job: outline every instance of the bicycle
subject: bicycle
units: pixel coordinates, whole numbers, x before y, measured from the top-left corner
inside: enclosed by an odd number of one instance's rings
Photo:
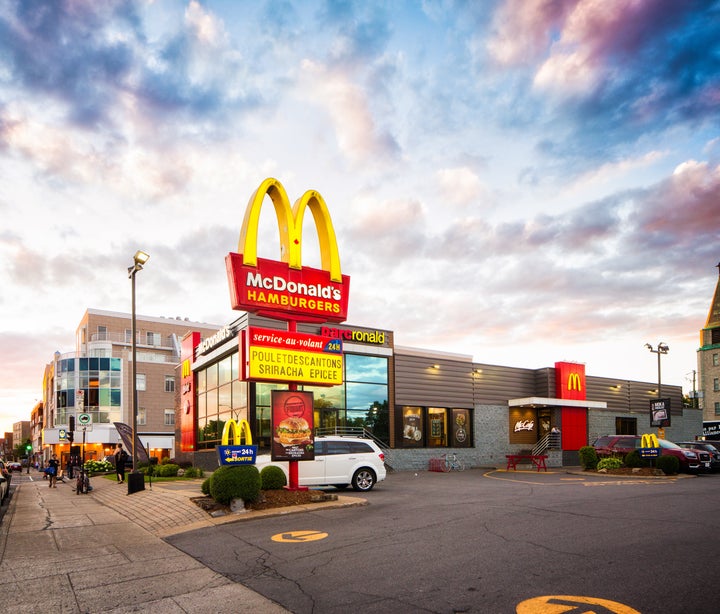
[[[455,471],[464,471],[465,467],[463,463],[457,457],[455,453],[449,454],[444,454],[440,457],[444,459],[444,472]]]

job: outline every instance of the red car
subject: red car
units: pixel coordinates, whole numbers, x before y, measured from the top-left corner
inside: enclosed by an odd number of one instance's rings
[[[682,448],[676,444],[660,438],[658,442],[662,455],[676,456],[680,463],[680,470],[689,473],[698,473],[710,470],[711,456],[707,451],[703,450]],[[641,436],[633,435],[615,435],[599,437],[592,444],[599,457],[605,457],[614,456],[623,457],[630,452],[641,447]]]

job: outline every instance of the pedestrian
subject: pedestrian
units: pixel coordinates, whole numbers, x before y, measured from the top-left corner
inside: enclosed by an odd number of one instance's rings
[[[122,444],[118,442],[117,447],[115,454],[115,462],[117,478],[117,483],[123,483],[125,478],[125,466],[128,456],[127,452],[123,448]]]
[[[60,464],[57,458],[57,455],[53,455],[51,459],[48,462],[47,472],[49,479],[49,488],[56,488],[57,478],[59,470]]]

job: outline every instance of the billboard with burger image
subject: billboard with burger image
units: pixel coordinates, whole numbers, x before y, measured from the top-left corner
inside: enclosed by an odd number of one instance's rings
[[[314,460],[313,411],[313,392],[286,390],[273,390],[271,398],[272,402],[272,408],[273,440],[271,456],[273,461]]]

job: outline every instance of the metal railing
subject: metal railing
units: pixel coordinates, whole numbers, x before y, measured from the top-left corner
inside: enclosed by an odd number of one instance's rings
[[[549,432],[538,441],[532,450],[532,455],[543,455],[547,449],[561,449],[561,434],[558,432]]]

